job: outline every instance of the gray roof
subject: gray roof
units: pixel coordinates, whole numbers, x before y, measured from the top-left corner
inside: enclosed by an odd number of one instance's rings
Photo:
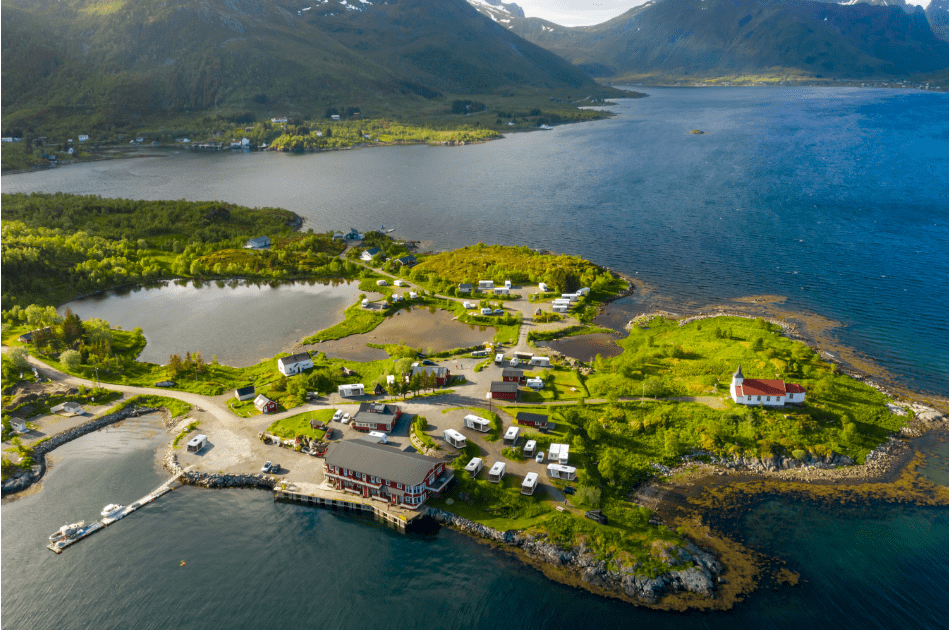
[[[411,486],[422,483],[430,472],[441,460],[414,453],[399,451],[387,446],[359,440],[348,440],[331,444],[324,459],[328,466],[348,469]]]
[[[505,377],[519,377],[521,378],[524,374],[522,370],[517,369],[513,368],[504,368],[502,371],[502,375],[505,379]]]
[[[279,362],[283,365],[287,365],[291,364],[304,362],[311,359],[311,357],[308,352],[304,352],[281,358],[280,357]]]
[[[251,394],[255,392],[255,386],[252,385],[240,388],[237,388],[235,391],[237,395],[244,395]]]
[[[744,378],[744,376],[741,370],[741,366],[739,364],[736,373],[735,371],[734,377],[736,378],[738,377],[742,379]]]
[[[518,412],[516,416],[516,421],[522,420],[528,422],[539,422],[548,423],[549,417],[545,415],[533,413],[525,412]]]
[[[513,382],[492,381],[490,389],[491,392],[518,392],[518,384]]]

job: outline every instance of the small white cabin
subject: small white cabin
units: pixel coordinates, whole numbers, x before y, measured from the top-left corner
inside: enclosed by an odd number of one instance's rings
[[[521,485],[521,493],[524,495],[532,495],[538,483],[538,474],[534,472],[529,472],[524,479]]]
[[[187,444],[187,452],[192,453],[197,453],[201,451],[207,444],[207,435],[201,434],[190,440]]]
[[[495,462],[491,468],[488,474],[488,481],[495,483],[499,483],[502,479],[505,474],[506,470],[506,466],[505,462]]]
[[[530,365],[538,367],[548,368],[550,365],[549,358],[545,356],[534,356],[529,361]]]
[[[547,475],[551,478],[572,481],[576,480],[577,477],[576,472],[576,468],[571,466],[556,464],[549,464],[547,467]]]
[[[504,435],[503,440],[504,444],[514,446],[518,443],[520,435],[520,431],[519,427],[511,426]]]
[[[494,287],[494,282],[491,280],[479,280],[478,283],[478,290],[492,290]]]
[[[475,457],[465,466],[466,472],[473,478],[475,478],[481,470],[483,466],[483,462],[481,458]]]
[[[353,397],[365,395],[364,385],[360,382],[355,384],[346,384],[338,386],[338,394],[343,397]]]
[[[535,377],[537,378],[533,378],[527,379],[526,384],[528,387],[536,391],[544,389],[544,383],[541,378]]]
[[[537,443],[535,440],[528,440],[523,449],[523,453],[524,457],[533,457],[535,454]]]
[[[467,442],[465,437],[461,434],[453,429],[448,429],[444,431],[444,440],[456,448],[464,448]]]
[[[489,432],[490,428],[490,421],[484,418],[471,414],[464,416],[464,427],[472,429],[481,432]]]

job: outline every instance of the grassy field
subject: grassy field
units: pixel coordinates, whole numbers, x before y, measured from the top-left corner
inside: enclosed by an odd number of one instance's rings
[[[545,385],[544,389],[540,391],[535,391],[523,389],[520,395],[523,402],[549,402],[559,400],[574,400],[588,398],[589,393],[579,373],[572,369],[555,366],[548,369],[534,371],[525,373],[528,378],[541,377]]]
[[[383,311],[369,310],[361,307],[360,302],[356,303],[345,310],[345,317],[343,321],[302,340],[303,344],[313,344],[319,341],[326,341],[340,339],[352,335],[370,332],[384,321],[386,317]]]
[[[319,440],[324,437],[326,431],[311,429],[310,422],[314,420],[329,423],[336,410],[332,409],[323,409],[318,411],[312,411],[299,414],[276,421],[269,426],[266,431],[271,434],[286,439],[293,439],[299,436],[306,436],[312,439]]]

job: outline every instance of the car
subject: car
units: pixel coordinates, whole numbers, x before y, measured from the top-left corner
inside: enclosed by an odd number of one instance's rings
[[[280,471],[280,464],[275,463],[274,465],[273,463],[270,469],[270,472],[276,474]]]
[[[492,313],[495,315],[500,315],[504,314],[504,310],[502,309],[497,309]]]
[[[267,461],[262,467],[261,472],[264,473],[270,473],[271,471],[272,465],[270,461]]]
[[[426,360],[422,361],[422,363],[423,366],[434,366],[437,364],[436,363],[430,360]]]
[[[343,411],[341,410],[337,410],[333,416],[332,420],[335,421],[339,421],[342,419],[343,415]]]
[[[574,495],[576,491],[575,487],[569,486],[565,487],[562,491],[564,495]]]
[[[350,420],[350,415],[349,413],[345,413],[342,418],[341,422],[345,424],[349,424]]]
[[[585,512],[584,516],[589,519],[593,520],[601,524],[607,524],[607,517],[602,513],[600,509],[592,510]]]
[[[540,450],[536,455],[535,459],[537,463],[543,463],[544,461],[544,453]]]

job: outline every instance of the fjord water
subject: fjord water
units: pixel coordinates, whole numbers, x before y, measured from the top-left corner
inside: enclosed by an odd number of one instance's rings
[[[811,311],[842,324],[835,334],[841,343],[859,349],[912,388],[943,395],[948,393],[948,188],[948,95],[902,90],[811,88],[644,88],[650,98],[621,100],[610,108],[619,114],[613,119],[521,134],[481,145],[456,148],[415,146],[301,155],[265,153],[170,154],[165,157],[82,164],[49,171],[2,177],[4,192],[46,191],[148,199],[225,200],[251,206],[279,206],[296,212],[315,230],[390,227],[404,237],[424,240],[424,248],[451,248],[479,241],[529,246],[580,255],[641,279],[684,304],[702,305],[733,297],[769,294],[787,297],[786,309]]]
[[[45,548],[47,536],[64,523],[94,518],[106,503],[128,503],[158,486],[167,476],[155,469],[156,455],[169,440],[155,416],[128,420],[70,443],[54,451],[54,462],[38,493],[5,503],[2,508],[2,628],[240,629],[313,627],[362,630],[369,628],[631,628],[766,629],[800,627],[859,628],[948,628],[948,511],[879,505],[836,511],[776,500],[755,509],[736,530],[753,547],[781,558],[804,579],[802,585],[775,591],[765,588],[730,612],[659,613],[600,598],[553,582],[509,556],[452,531],[403,535],[374,521],[331,511],[273,502],[270,492],[181,488],[56,556]],[[946,485],[948,457],[941,444],[932,447],[941,460]]]

